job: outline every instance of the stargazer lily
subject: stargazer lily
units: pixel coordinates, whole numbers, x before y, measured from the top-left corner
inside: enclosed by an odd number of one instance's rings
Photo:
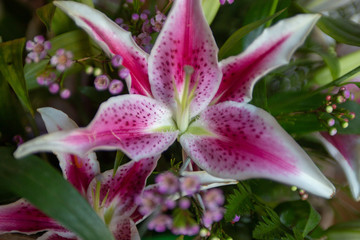
[[[63,153],[56,153],[64,176],[89,202],[108,227],[116,239],[120,240],[133,240],[140,239],[135,223],[141,220],[136,214],[137,204],[137,200],[141,195],[144,189],[147,177],[151,174],[157,163],[158,157],[151,157],[142,159],[138,161],[132,161],[119,167],[114,175],[113,170],[109,170],[101,174],[98,162],[94,153],[90,153],[85,157],[81,158],[74,155]],[[76,235],[66,229],[52,219],[48,217],[38,210],[24,199],[21,199],[11,204],[0,206],[0,234],[8,232],[19,232],[27,234],[33,234],[39,232],[48,231],[37,239],[43,240],[62,239],[78,239]],[[78,127],[67,115],[62,112],[52,108],[43,108],[39,110],[45,123],[48,132],[73,129]]]
[[[287,134],[270,114],[248,103],[252,97],[252,89],[258,79],[276,67],[286,64],[296,48],[300,46],[319,18],[319,15],[299,15],[280,22],[265,31],[242,54],[225,59],[218,63],[217,57],[218,49],[202,11],[200,0],[176,0],[150,54],[145,53],[135,43],[130,34],[100,12],[85,5],[69,1],[57,1],[53,3],[64,11],[100,45],[107,54],[122,56],[124,65],[130,72],[127,82],[130,94],[111,98],[101,105],[92,122],[85,128],[54,133],[37,138],[24,144],[17,149],[15,156],[20,157],[30,153],[41,151],[57,151],[83,155],[95,149],[119,149],[135,161],[146,157],[155,156],[165,151],[177,138],[187,154],[198,166],[217,177],[232,179],[266,178],[297,186],[317,195],[328,198],[334,194],[334,187],[322,174],[309,157],[293,139]]]

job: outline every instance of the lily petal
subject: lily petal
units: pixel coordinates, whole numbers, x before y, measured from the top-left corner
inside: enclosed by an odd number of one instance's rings
[[[130,70],[131,80],[127,80],[129,91],[130,93],[141,94],[141,95],[152,96],[151,93],[147,70],[147,62],[148,54],[141,49],[135,42],[132,37],[130,32],[124,30],[104,14],[86,5],[70,1],[54,1],[54,4],[61,9],[73,19],[77,25],[85,30],[99,45],[109,56],[119,55],[123,57],[123,61],[122,65]]]
[[[335,190],[333,185],[325,178],[306,153],[302,149],[280,126],[272,116],[263,110],[252,105],[234,102],[225,102],[207,108],[200,116],[201,117],[189,127],[188,132],[184,133],[180,138],[180,143],[191,158],[197,164],[212,175],[223,178],[236,179],[240,180],[252,178],[267,178],[287,184],[291,185],[295,185],[317,195],[324,197],[329,198],[333,195]]]
[[[61,168],[65,179],[66,179],[81,193],[85,196],[90,182],[94,177],[100,173],[100,167],[96,157],[95,153],[90,153],[85,157],[81,158],[75,155],[64,153],[54,153],[57,155],[59,162]],[[41,115],[45,124],[46,128],[49,133],[64,130],[70,130],[78,128],[77,124],[64,113],[54,108],[47,107],[38,109],[38,111]]]
[[[360,168],[359,164],[360,148],[360,138],[358,135],[344,134],[343,135],[339,134],[332,136],[325,132],[320,133],[322,134],[316,134],[317,138],[321,141],[330,154],[340,165],[345,173],[346,176],[349,183],[351,192],[355,200],[360,201]]]
[[[106,212],[107,207],[115,209],[113,215],[115,217],[119,216],[124,217],[129,217],[135,210],[137,206],[137,199],[142,194],[147,179],[154,169],[160,156],[147,158],[136,161],[132,161],[119,167],[114,177],[113,174],[113,170],[106,171],[101,176],[97,177],[90,183],[87,196],[90,203],[94,203],[94,192],[96,191],[97,183],[99,180],[101,184],[99,199],[101,202],[105,201],[103,206]]]
[[[236,56],[229,57],[219,63],[223,73],[223,78],[219,89],[214,98],[213,103],[217,102],[221,102],[229,100],[240,102],[249,102],[252,98],[252,91],[255,84],[260,78],[272,70],[289,62],[290,58],[294,52],[303,42],[314,26],[317,21],[321,16],[317,14],[302,14],[282,21],[267,29],[242,53]]]
[[[78,240],[78,238],[71,233],[69,231],[69,234],[62,236],[64,235],[59,235],[58,233],[50,231],[47,232],[40,237],[36,239],[39,240]]]
[[[153,99],[139,95],[124,95],[111,98],[102,104],[93,120],[88,127],[67,131],[56,132],[36,138],[21,145],[19,147],[14,154],[17,158],[39,151],[64,152],[82,156],[91,151],[97,149],[102,149],[106,150],[115,149],[120,149],[131,158],[134,160],[157,155],[166,150],[175,140],[178,134],[173,122],[171,111],[165,106],[159,102]]]
[[[217,187],[236,184],[238,183],[238,181],[233,179],[229,179],[219,178],[211,175],[204,171],[185,171],[180,175],[185,176],[195,176],[199,178],[200,182],[201,185],[200,190],[205,190]]]
[[[189,84],[188,93],[195,87],[194,97],[190,106],[190,117],[195,116],[207,106],[213,97],[220,83],[221,77],[221,72],[217,63],[217,55],[218,49],[214,40],[210,29],[203,14],[200,1],[198,0],[176,0],[173,5],[172,9],[168,16],[163,28],[156,41],[149,58],[149,75],[152,92],[155,98],[170,106],[173,111],[178,107],[175,98],[177,93],[182,98],[183,93],[186,89],[184,67],[188,65],[193,67],[194,71],[191,75],[191,79]],[[189,95],[184,95],[183,101],[189,98]]]
[[[13,232],[19,232],[27,234],[32,234],[43,231],[52,230],[58,232],[66,232],[68,231],[38,210],[25,200],[21,199],[13,203],[5,205],[0,205],[0,234],[4,233]]]
[[[118,217],[115,221],[110,224],[109,228],[112,232],[116,240],[140,240],[140,237],[137,228],[135,224],[131,218],[124,218]]]

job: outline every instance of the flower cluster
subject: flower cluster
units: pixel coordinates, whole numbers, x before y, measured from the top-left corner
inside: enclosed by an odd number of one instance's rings
[[[175,234],[190,235],[195,235],[199,233],[200,227],[198,223],[199,221],[191,213],[190,208],[192,207],[192,203],[197,204],[201,203],[201,206],[196,206],[202,210],[202,225],[211,230],[212,223],[220,221],[223,218],[224,208],[222,208],[225,199],[220,189],[213,189],[206,191],[200,191],[201,185],[199,177],[195,176],[190,176],[178,177],[171,172],[166,172],[158,175],[155,180],[156,184],[154,187],[144,191],[143,195],[139,200],[139,210],[145,217],[153,212],[157,212],[153,219],[149,222],[148,229],[157,231],[158,232],[163,232],[168,229],[172,231]],[[176,216],[171,219],[171,215]]]
[[[322,121],[324,126],[327,128],[330,135],[333,136],[337,133],[337,130],[335,126],[336,121],[339,122],[341,127],[346,129],[349,125],[349,120],[353,120],[355,117],[355,113],[343,108],[338,106],[338,104],[340,104],[344,103],[348,100],[352,100],[354,99],[354,95],[344,87],[341,87],[337,93],[333,95],[327,95],[325,99],[325,103],[324,110],[328,115],[326,115],[326,119]],[[327,116],[330,115],[330,117]]]
[[[48,52],[51,48],[51,44],[49,41],[45,41],[45,39],[43,36],[39,35],[37,36],[35,36],[33,41],[29,40],[26,43],[26,50],[29,51],[26,58],[26,63],[30,63],[33,62],[37,63],[41,60],[45,58],[47,56]]]
[[[74,62],[73,59],[73,53],[61,48],[56,51],[55,55],[51,56],[48,52],[51,48],[51,44],[49,41],[45,41],[44,37],[40,35],[35,36],[33,41],[29,40],[26,44],[26,50],[29,52],[26,58],[26,63],[30,63],[33,62],[37,63],[41,60],[46,59],[46,57],[49,57],[50,64],[54,67],[52,68],[47,67],[43,72],[40,72],[36,78],[36,80],[39,85],[48,87],[50,93],[55,94],[60,91],[60,98],[66,99],[70,97],[71,93],[69,89],[65,88],[60,89],[59,80],[60,82],[60,78],[56,73],[55,69],[61,74],[67,69],[71,67]]]

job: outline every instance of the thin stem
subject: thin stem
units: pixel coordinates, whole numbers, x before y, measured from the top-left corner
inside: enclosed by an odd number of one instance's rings
[[[274,0],[271,7],[269,14],[269,16],[273,16],[271,15],[275,14],[276,8],[277,10],[278,0]],[[267,28],[271,25],[272,21],[272,19],[270,20],[265,24],[265,28]]]

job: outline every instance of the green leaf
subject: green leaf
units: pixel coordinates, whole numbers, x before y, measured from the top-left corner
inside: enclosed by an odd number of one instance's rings
[[[34,114],[30,101],[27,89],[25,82],[24,75],[22,60],[23,48],[24,48],[25,40],[23,37],[22,39],[18,39],[11,41],[0,43],[0,72],[2,76],[10,85],[16,94],[19,99],[26,108],[32,114]]]
[[[0,107],[1,111],[0,118],[0,137],[1,141],[8,142],[13,142],[12,138],[16,135],[25,133],[21,125],[20,120],[24,120],[24,118],[19,118],[19,116],[24,116],[25,112],[21,106],[21,104],[13,93],[10,86],[7,81],[3,78],[0,72]]]
[[[256,226],[253,232],[253,238],[258,239],[272,239],[279,238],[284,235],[284,227],[280,221],[279,217],[273,210],[269,209],[267,209],[267,215],[263,217],[263,221],[259,222]]]
[[[279,123],[288,133],[293,134],[299,134],[299,135],[311,133],[311,132],[322,131],[326,130],[319,120],[317,115],[312,113],[306,114],[298,114],[294,113],[296,114],[279,115],[275,117]]]
[[[72,30],[78,29],[78,28],[75,24],[63,11],[58,8],[56,8],[52,20],[51,24],[51,28],[54,34],[56,35],[60,34],[65,33]],[[91,7],[94,7],[92,0],[79,0],[75,2],[79,2],[87,5]]]
[[[327,236],[327,240],[356,240],[360,239],[360,220],[355,220],[357,221],[351,221],[334,225],[328,229],[326,230],[325,235]]]
[[[321,49],[317,49],[313,48],[314,49],[310,49],[315,52],[322,57],[322,58],[330,71],[333,80],[339,77],[340,75],[340,64],[339,60],[336,55],[336,53],[333,48],[326,52]]]
[[[13,159],[12,152],[9,148],[0,147],[0,189],[4,189],[15,193],[20,196],[25,198],[35,206],[49,216],[58,221],[68,229],[72,231],[85,240],[96,240],[100,239],[107,240],[111,240],[114,238],[103,222],[93,210],[88,203],[78,192],[75,188],[60,175],[60,173],[42,160],[34,156],[30,156],[22,159]]]
[[[219,60],[223,59],[232,55],[235,55],[241,52],[242,48],[242,46],[241,42],[242,38],[255,29],[259,27],[269,21],[275,18],[285,11],[285,9],[279,11],[273,15],[244,26],[236,31],[234,34],[232,34],[219,50]]]
[[[352,21],[341,18],[333,18],[325,16],[322,16],[320,20],[318,21],[317,26],[324,32],[339,42],[351,45],[360,46],[360,25]]]
[[[301,231],[303,237],[306,237],[309,233],[311,231],[318,225],[321,219],[320,215],[317,213],[307,201],[297,200],[299,201],[284,202],[277,206],[275,210],[279,215],[281,223],[290,228],[296,228],[296,231]]]
[[[220,7],[220,1],[218,0],[202,0],[202,8],[206,19],[209,25],[211,24],[217,13]]]
[[[51,31],[51,25],[52,19],[54,15],[56,7],[51,3],[47,4],[42,7],[37,9],[36,12],[41,21],[44,23],[48,31]]]
[[[243,183],[244,184],[238,184],[238,189],[235,189],[233,193],[229,195],[227,200],[228,202],[225,206],[226,211],[224,215],[225,220],[229,222],[233,220],[236,215],[240,216],[249,214],[250,212],[254,207],[252,201],[252,196],[250,187]]]
[[[356,51],[354,52],[349,54],[338,59],[339,63],[339,67],[340,73],[339,71],[339,76],[341,76],[349,72],[355,68],[359,66],[360,58],[360,51]],[[327,64],[327,66],[320,69],[316,71],[314,75],[312,80],[318,85],[322,85],[330,83],[332,80],[332,74],[333,74],[329,68],[331,67]],[[360,75],[360,73],[357,73],[357,74],[352,77],[354,77]]]
[[[326,96],[322,94],[317,94],[303,98],[307,92],[284,92],[274,95],[268,99],[268,106],[270,111],[275,117],[281,126],[290,133],[299,134],[311,133],[309,132],[324,130],[324,128],[318,118],[317,114],[314,112],[320,107],[321,107]]]

